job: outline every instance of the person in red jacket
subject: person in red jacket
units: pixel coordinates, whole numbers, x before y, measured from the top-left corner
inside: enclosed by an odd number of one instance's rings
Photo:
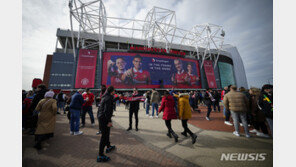
[[[22,126],[23,130],[27,129],[28,128],[27,123],[28,118],[30,114],[29,111],[30,107],[33,97],[34,93],[33,95],[33,91],[29,91],[24,100],[22,104],[23,104],[22,113]]]
[[[177,119],[177,116],[174,108],[175,104],[172,94],[171,96],[168,91],[165,91],[164,93],[164,97],[162,99],[161,105],[159,109],[159,113],[163,111],[163,120],[165,120],[165,123],[168,129],[168,131],[167,136],[171,138],[172,138],[172,134],[176,142],[178,142],[178,136],[173,130],[171,127],[171,120],[173,119]]]
[[[86,102],[83,104],[82,109],[82,113],[81,120],[82,118],[82,123],[81,127],[84,127],[85,125],[85,117],[86,113],[88,113],[90,117],[92,126],[94,126],[95,125],[94,118],[93,114],[92,105],[94,101],[94,94],[90,92],[90,89],[88,88],[86,88],[86,92],[82,94],[83,98]]]

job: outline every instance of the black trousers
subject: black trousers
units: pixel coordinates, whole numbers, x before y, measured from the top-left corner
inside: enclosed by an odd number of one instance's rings
[[[171,125],[171,120],[165,120],[166,127],[168,128],[168,129],[169,134],[172,130]]]
[[[254,121],[253,124],[254,128],[259,131],[261,129],[264,134],[268,134],[267,126],[266,126],[265,122],[260,122]]]
[[[104,118],[106,117],[99,117],[99,124],[101,132],[101,136],[99,150],[99,155],[102,156],[104,155],[104,150],[105,146],[110,147],[110,139],[109,141],[110,135],[110,127],[107,126],[108,123],[106,119]]]
[[[185,134],[186,133],[189,133],[191,137],[193,134],[189,128],[188,129],[188,124],[187,123],[188,119],[184,120],[182,120],[182,125],[184,129]]]
[[[94,118],[92,108],[92,106],[85,106],[82,108],[81,119],[83,121],[81,121],[84,126],[85,124],[85,119],[86,113],[88,113],[90,117],[92,125],[94,122]]]
[[[41,148],[41,142],[42,142],[54,136],[54,133],[50,133],[46,134],[35,134],[35,145]]]
[[[130,109],[129,112],[129,127],[132,127],[132,119],[133,113],[135,116],[135,126],[137,129],[138,125],[138,111],[140,110]]]

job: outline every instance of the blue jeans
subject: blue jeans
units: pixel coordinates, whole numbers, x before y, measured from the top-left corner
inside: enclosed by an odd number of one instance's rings
[[[179,116],[178,109],[178,102],[175,102],[175,108],[174,106],[176,113],[176,115]]]
[[[81,118],[82,120],[82,124],[85,125],[85,117],[86,113],[88,113],[90,117],[92,125],[94,122],[94,118],[92,108],[92,106],[83,106],[82,110],[82,114]]]
[[[75,109],[71,109],[70,107],[70,115],[71,113],[70,120],[70,131],[74,132],[78,132],[79,131],[80,119],[80,110]]]
[[[207,117],[210,117],[210,114],[212,110],[211,106],[213,105],[211,104],[207,104],[207,109],[208,109],[207,113]]]
[[[146,103],[145,110],[146,108],[146,115],[149,115],[150,103]]]
[[[158,103],[152,103],[152,116],[154,116],[154,109],[156,109],[156,114],[158,117]]]
[[[223,105],[223,113],[225,116],[225,121],[229,121],[230,119],[230,111],[226,109],[226,106],[225,108],[224,103],[222,103]]]

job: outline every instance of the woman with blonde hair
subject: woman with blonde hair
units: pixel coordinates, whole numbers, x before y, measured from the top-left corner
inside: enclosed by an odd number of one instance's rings
[[[182,125],[184,129],[184,132],[180,133],[186,137],[188,132],[192,139],[192,143],[193,145],[196,141],[197,137],[188,127],[187,121],[190,119],[192,115],[191,112],[191,108],[189,102],[189,94],[187,93],[180,93],[179,95],[178,104],[179,118],[182,122]]]
[[[253,118],[253,123],[254,129],[249,132],[257,133],[256,134],[257,136],[264,137],[269,137],[267,127],[265,123],[265,116],[263,112],[259,109],[258,105],[258,101],[260,94],[260,89],[252,87],[249,91],[250,95],[249,101],[250,109],[251,114]],[[263,132],[260,132],[260,128],[261,130]]]
[[[35,145],[34,147],[38,150],[42,149],[41,148],[41,142],[50,138],[53,137],[54,133],[55,126],[56,120],[57,106],[57,102],[54,98],[53,100],[54,92],[50,90],[51,91],[46,92],[43,99],[38,103],[36,109],[35,107],[35,111],[39,112],[38,115],[38,119],[37,128],[35,134]]]

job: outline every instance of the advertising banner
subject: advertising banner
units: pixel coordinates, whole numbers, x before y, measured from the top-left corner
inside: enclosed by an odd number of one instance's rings
[[[221,85],[223,89],[226,86],[231,85],[235,85],[235,81],[233,72],[233,68],[231,64],[226,63],[222,62],[218,62],[219,72],[220,70],[220,75]]]
[[[212,61],[208,60],[205,60],[204,63],[204,68],[208,84],[209,88],[213,88],[216,89],[217,87],[215,78],[213,66]]]
[[[76,75],[75,88],[92,88],[94,87],[95,77],[96,65],[97,59],[97,55],[98,51],[97,50],[93,50],[81,49],[79,52],[78,62]]]
[[[199,66],[196,60],[181,58],[174,57],[170,56],[150,54],[138,53],[112,52],[105,52],[103,55],[102,84],[107,85],[112,85],[116,88],[134,88],[132,87],[142,88],[201,88],[200,75]]]

